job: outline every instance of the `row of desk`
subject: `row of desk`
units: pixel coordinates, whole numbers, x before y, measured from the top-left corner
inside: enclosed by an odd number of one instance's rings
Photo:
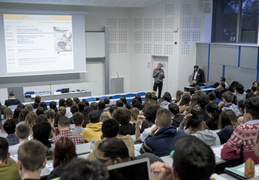
[[[220,157],[220,153],[222,146],[223,145],[219,146],[212,147],[212,149],[215,155],[216,167],[216,173],[222,173],[219,175],[213,175],[215,176],[223,178],[222,179],[222,180],[226,179],[229,180],[233,180],[237,179],[225,173],[224,172],[225,164],[225,160],[221,159]],[[79,158],[81,158],[86,159],[90,152],[90,147],[91,143],[84,143],[86,144],[82,144],[76,145],[76,153],[77,153]],[[49,175],[52,169],[52,165],[53,161],[48,161],[46,167],[42,169],[41,173],[41,177],[45,177]],[[172,166],[173,162],[173,160],[169,155],[167,156],[161,157],[161,158],[163,161],[171,166]],[[135,144],[135,156],[141,155],[139,151],[142,144]],[[135,135],[130,136],[132,137],[133,141],[135,141]]]

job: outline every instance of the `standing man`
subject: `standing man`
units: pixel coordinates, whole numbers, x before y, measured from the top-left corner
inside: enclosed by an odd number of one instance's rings
[[[196,86],[194,85],[204,86],[206,85],[205,80],[204,71],[202,69],[201,70],[197,64],[196,66],[195,64],[194,69],[192,80],[192,85]]]
[[[157,90],[157,86],[158,88],[158,100],[161,96],[162,89],[163,83],[163,78],[165,78],[164,70],[160,67],[162,67],[162,65],[163,64],[159,63],[157,65],[157,69],[156,67],[153,71],[154,84],[153,88],[153,92],[154,91],[156,92]]]

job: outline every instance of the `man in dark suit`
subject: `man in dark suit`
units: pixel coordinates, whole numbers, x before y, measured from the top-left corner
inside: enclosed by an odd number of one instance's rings
[[[204,72],[201,68],[200,70],[198,65],[196,65],[195,64],[194,69],[192,80],[192,85],[206,86],[204,85],[206,85],[205,80]]]

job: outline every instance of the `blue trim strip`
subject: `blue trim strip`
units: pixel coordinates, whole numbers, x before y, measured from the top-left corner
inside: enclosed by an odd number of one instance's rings
[[[211,44],[209,44],[208,49],[208,60],[207,73],[207,82],[209,82],[210,78],[210,56]]]
[[[239,46],[238,55],[238,67],[240,67],[241,55],[241,46]]]
[[[222,77],[225,77],[225,65],[222,65]]]
[[[257,61],[257,72],[256,81],[259,81],[259,46],[258,48]]]

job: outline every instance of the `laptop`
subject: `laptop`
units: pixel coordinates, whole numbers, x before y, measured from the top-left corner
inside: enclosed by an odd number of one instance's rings
[[[151,179],[150,168],[150,162],[148,158],[142,158],[144,159],[134,160],[127,162],[109,166],[107,168],[109,172],[110,178],[108,179],[113,180],[147,180]]]
[[[62,88],[61,93],[69,93],[69,88]]]

